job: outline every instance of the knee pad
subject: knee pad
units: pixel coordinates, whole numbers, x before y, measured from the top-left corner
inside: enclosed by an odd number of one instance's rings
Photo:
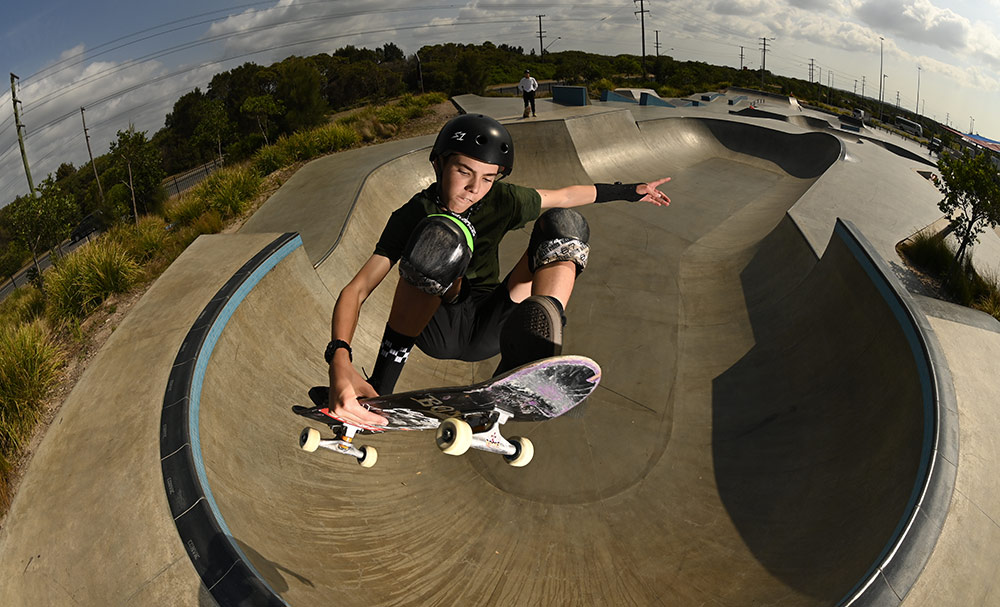
[[[535,222],[528,247],[529,267],[532,272],[543,265],[558,261],[571,261],[576,264],[578,275],[586,266],[588,261],[590,229],[586,219],[578,212],[571,209],[555,208],[547,211]]]
[[[459,218],[443,214],[435,214],[422,219],[414,229],[399,261],[399,271],[402,278],[422,292],[437,296],[444,295],[457,279],[463,275],[471,259],[473,248],[473,233],[470,227]]]

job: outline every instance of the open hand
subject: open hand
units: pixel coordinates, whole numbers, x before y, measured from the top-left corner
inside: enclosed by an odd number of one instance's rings
[[[670,198],[665,194],[657,189],[658,186],[671,180],[670,176],[662,179],[637,186],[636,191],[639,194],[644,194],[639,202],[648,202],[658,206],[669,206],[670,202]]]

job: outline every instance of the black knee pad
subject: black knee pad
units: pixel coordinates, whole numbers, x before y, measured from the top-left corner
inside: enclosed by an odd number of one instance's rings
[[[589,226],[583,215],[573,209],[555,208],[547,211],[538,218],[534,225],[529,244],[529,267],[532,272],[543,265],[557,261],[572,261],[577,265],[577,275],[586,267],[589,255],[589,241],[590,233]]]
[[[435,214],[422,219],[414,229],[399,261],[399,270],[402,278],[421,291],[436,296],[444,295],[457,279],[463,275],[471,259],[473,248],[473,234],[470,227],[459,218],[443,214]]]

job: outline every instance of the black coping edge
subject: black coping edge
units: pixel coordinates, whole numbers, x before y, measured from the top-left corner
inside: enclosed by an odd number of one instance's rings
[[[921,378],[925,415],[925,446],[911,506],[900,523],[900,528],[887,545],[882,555],[858,584],[837,604],[843,606],[889,606],[900,605],[925,567],[938,540],[949,508],[956,481],[959,445],[957,397],[942,348],[921,307],[894,275],[885,261],[852,222],[838,218],[832,238],[840,238],[853,253],[895,313],[903,331],[907,335]]]
[[[161,465],[168,504],[182,542],[194,568],[219,606],[282,606],[286,605],[257,572],[233,539],[216,507],[210,489],[202,482],[204,471],[196,432],[192,437],[192,428],[196,426],[203,370],[217,339],[232,313],[257,282],[290,252],[303,245],[298,233],[286,233],[281,235],[262,249],[233,275],[208,303],[191,327],[176,356],[165,391],[161,416],[160,443]]]

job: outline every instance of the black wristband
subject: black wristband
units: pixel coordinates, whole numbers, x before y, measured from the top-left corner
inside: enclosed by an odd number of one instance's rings
[[[636,189],[641,183],[625,184],[616,181],[614,184],[598,183],[595,186],[597,193],[595,203],[602,203],[621,200],[632,202],[638,202],[644,195],[638,194]]]
[[[353,363],[353,355],[351,347],[345,340],[335,339],[328,343],[324,355],[325,360],[329,364],[331,363],[335,352],[338,348],[343,348],[347,350],[349,355],[349,360]]]

